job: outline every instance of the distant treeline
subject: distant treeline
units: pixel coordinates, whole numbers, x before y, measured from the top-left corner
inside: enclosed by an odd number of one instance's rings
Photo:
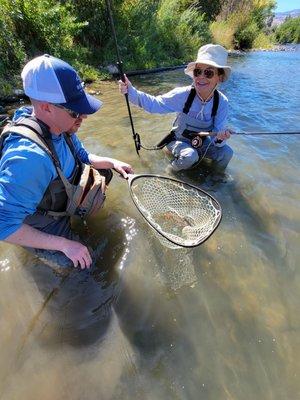
[[[277,42],[284,44],[285,43],[300,43],[300,17],[294,18],[289,17],[276,29],[275,34],[275,35]]]
[[[210,42],[222,44],[227,48],[244,49],[255,47],[270,47],[272,43],[270,29],[275,1],[269,0],[114,0],[112,5],[120,52],[126,70],[151,68],[159,66],[169,66],[184,63],[194,58],[200,45]],[[10,92],[12,83],[14,85],[22,67],[27,60],[39,54],[47,53],[64,59],[77,68],[84,79],[93,80],[105,75],[105,67],[116,61],[115,50],[107,13],[105,0],[0,0],[0,95]]]

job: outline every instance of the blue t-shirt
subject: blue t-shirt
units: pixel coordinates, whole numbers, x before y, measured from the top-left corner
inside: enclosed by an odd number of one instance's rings
[[[4,240],[20,228],[24,220],[28,215],[32,215],[35,211],[51,181],[57,177],[57,172],[49,155],[37,145],[28,139],[24,138],[12,133],[5,140],[0,161],[0,240]],[[69,179],[75,166],[75,161],[71,151],[63,135],[52,135],[52,140],[64,174]],[[85,163],[89,163],[88,154],[76,134],[72,134],[71,138],[75,148],[76,153],[81,161]],[[14,119],[30,115],[32,110],[28,107],[16,111]]]

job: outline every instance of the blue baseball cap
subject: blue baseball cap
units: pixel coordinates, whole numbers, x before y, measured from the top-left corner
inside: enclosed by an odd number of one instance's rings
[[[29,97],[36,100],[57,104],[69,109],[77,113],[84,114],[92,114],[99,110],[102,105],[100,100],[90,95],[84,91],[83,84],[74,68],[64,61],[46,54],[35,58],[26,64],[21,74],[25,94]]]

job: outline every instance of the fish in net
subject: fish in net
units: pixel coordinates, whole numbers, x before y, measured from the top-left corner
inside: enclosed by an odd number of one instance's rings
[[[221,219],[222,213],[220,204],[210,195],[201,189],[181,181],[157,175],[134,175],[129,178],[129,184],[132,198],[136,206],[146,220],[157,233],[165,239],[164,243],[171,245],[168,247],[193,247],[202,243],[212,234],[219,224]]]

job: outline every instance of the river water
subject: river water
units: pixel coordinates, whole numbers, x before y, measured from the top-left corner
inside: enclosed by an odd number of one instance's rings
[[[206,242],[194,249],[170,249],[161,244],[139,214],[131,200],[126,183],[116,175],[109,188],[107,202],[101,214],[89,221],[89,232],[85,234],[98,250],[98,261],[90,272],[75,272],[63,277],[16,246],[1,243],[0,276],[0,350],[0,399],[103,400],[131,399],[152,400],[222,400],[292,400],[300,398],[300,304],[299,241],[300,219],[299,135],[240,136],[229,139],[235,154],[228,168],[229,178],[226,182],[208,183],[201,169],[176,176],[207,190],[222,204],[223,216],[220,226]],[[292,52],[258,52],[229,58],[233,69],[232,78],[221,88],[230,99],[230,126],[240,132],[283,132],[300,130],[300,51]],[[87,148],[96,153],[121,159],[132,164],[137,174],[143,172],[167,174],[168,157],[161,151],[141,151],[140,158],[135,155],[125,102],[114,83],[102,83],[98,88],[104,104],[102,111],[87,120],[79,134]],[[135,127],[145,145],[154,145],[168,131],[174,116],[150,115],[133,107]],[[181,69],[163,73],[132,77],[138,88],[156,94],[190,82]],[[83,229],[77,222],[75,227],[83,233]]]

